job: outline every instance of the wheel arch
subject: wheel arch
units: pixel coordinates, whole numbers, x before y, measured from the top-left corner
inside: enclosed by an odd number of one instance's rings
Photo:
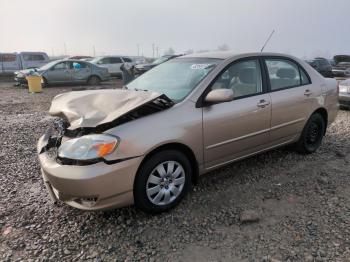
[[[92,74],[87,78],[87,82],[93,77],[97,77],[101,82],[102,80],[100,76],[96,74]]]
[[[42,77],[44,82],[44,86],[49,84],[47,77],[43,76]]]
[[[326,126],[324,133],[325,131],[324,135],[325,134],[327,129],[328,123],[328,113],[326,109],[322,107],[317,109],[310,115],[312,115],[316,113],[320,114],[324,120],[326,125]]]
[[[148,152],[140,164],[138,168],[137,173],[138,173],[143,164],[151,157],[157,153],[158,153],[165,150],[175,150],[180,152],[184,154],[189,160],[192,168],[193,174],[192,179],[192,183],[197,184],[199,175],[199,168],[197,160],[194,153],[191,148],[184,144],[176,142],[171,142],[173,143],[169,143],[161,145]]]

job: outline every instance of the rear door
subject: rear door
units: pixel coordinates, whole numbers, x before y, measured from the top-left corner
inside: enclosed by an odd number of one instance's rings
[[[21,69],[20,59],[19,58],[18,54],[14,53],[2,53],[1,55],[1,59],[2,69],[4,73],[11,73]]]
[[[68,61],[64,61],[64,62],[57,63],[57,64],[50,68],[47,72],[47,81],[50,83],[56,83],[71,82],[72,80],[72,63]]]
[[[91,66],[88,64],[84,62],[78,61],[74,61],[76,62],[72,62],[73,67],[72,70],[72,81],[75,82],[86,82],[89,77],[91,74]]]
[[[208,106],[203,108],[203,121],[204,151],[205,167],[209,169],[227,163],[239,158],[256,152],[265,148],[269,141],[269,135],[271,111],[270,97],[266,90],[266,85],[262,73],[262,62],[257,58],[250,58],[234,62],[225,69],[219,75],[210,88],[213,89],[232,89],[234,93],[234,100],[230,102],[221,103]]]
[[[121,74],[121,70],[120,68],[123,63],[122,59],[120,58],[122,57],[112,57],[110,58],[111,64],[111,72],[109,73],[116,74]]]
[[[271,126],[270,137],[272,145],[287,143],[295,139],[301,132],[309,115],[310,115],[312,107],[312,101],[315,95],[317,96],[318,92],[311,84],[311,81],[309,77],[301,66],[292,59],[281,57],[267,57],[265,59],[268,76],[269,89],[272,103]]]

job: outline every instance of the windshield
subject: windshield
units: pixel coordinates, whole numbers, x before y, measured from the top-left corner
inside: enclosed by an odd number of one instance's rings
[[[199,83],[221,60],[220,59],[202,58],[182,58],[178,59],[173,59],[156,67],[137,78],[126,86],[128,89],[152,91],[164,94],[174,101],[176,102],[180,101],[186,97]]]
[[[57,61],[53,61],[51,62],[50,62],[39,68],[39,70],[47,70],[51,68],[51,67],[57,63]]]
[[[161,57],[152,62],[152,64],[160,64],[168,60],[170,58],[168,57]]]

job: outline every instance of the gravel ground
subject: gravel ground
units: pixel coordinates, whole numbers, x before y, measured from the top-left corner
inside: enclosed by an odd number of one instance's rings
[[[25,89],[12,87],[7,83],[0,83],[0,261],[76,261],[80,260],[103,261],[275,261],[350,261],[350,178],[349,174],[350,148],[350,111],[339,111],[336,121],[329,129],[322,146],[315,155],[302,156],[286,148],[259,155],[223,168],[202,177],[184,201],[175,209],[170,212],[155,216],[147,215],[131,207],[105,212],[84,212],[59,203],[55,206],[51,203],[42,181],[36,156],[36,140],[51,125],[52,119],[47,113],[51,98],[56,94],[70,90],[70,87],[50,87],[41,94],[28,94]]]

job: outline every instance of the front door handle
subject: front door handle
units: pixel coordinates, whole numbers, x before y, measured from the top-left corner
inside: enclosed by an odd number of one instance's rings
[[[257,105],[258,107],[263,108],[269,105],[270,103],[270,102],[263,99],[264,100],[260,100]]]
[[[306,96],[310,96],[312,93],[308,88],[306,91],[305,89],[304,95]]]

